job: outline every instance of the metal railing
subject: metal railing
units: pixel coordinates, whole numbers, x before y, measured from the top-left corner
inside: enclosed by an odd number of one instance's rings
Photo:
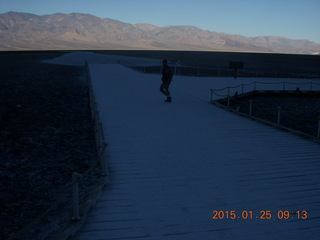
[[[244,68],[237,71],[237,77],[243,77],[274,78],[320,78],[320,73],[319,69],[298,70],[294,71],[269,69],[248,69]],[[234,70],[226,67],[199,67],[176,65],[169,66],[174,70],[175,75],[191,76],[206,77],[234,77]],[[154,74],[161,73],[162,66],[159,65],[157,66],[133,65],[125,65],[137,71],[145,73]]]
[[[223,107],[229,110],[249,117],[290,131],[302,135],[312,138],[316,137],[318,140],[320,137],[320,116],[316,117],[312,122],[317,122],[317,128],[314,132],[314,134],[309,134],[283,125],[284,112],[289,111],[293,111],[296,109],[290,108],[291,109],[278,105],[278,106],[265,109],[265,112],[269,111],[269,117],[273,114],[274,121],[264,119],[257,115],[254,116],[253,112],[254,106],[254,95],[259,94],[266,94],[270,95],[275,94],[281,95],[286,94],[293,96],[300,96],[305,93],[316,94],[317,98],[320,94],[320,84],[312,82],[303,83],[281,82],[254,82],[246,84],[241,84],[234,86],[230,86],[219,89],[210,89],[211,95],[210,102]],[[314,111],[316,109],[315,115],[320,110],[316,107],[303,107],[303,111]],[[240,98],[246,98],[247,104],[242,105],[238,103],[241,102]],[[246,110],[240,111],[240,107],[245,107]],[[264,90],[266,89],[265,85],[268,85],[270,90]],[[275,87],[270,88],[271,84]],[[219,97],[216,99],[213,97]]]
[[[211,103],[214,99],[214,96],[230,98],[232,95],[243,94],[247,92],[257,91],[258,90],[262,91],[266,89],[265,85],[268,85],[268,90],[281,91],[319,91],[320,89],[320,83],[308,82],[301,82],[299,83],[282,81],[284,82],[263,82],[253,81],[255,82],[245,84],[241,84],[234,86],[229,86],[219,89],[210,89],[211,95]],[[273,85],[273,87],[269,86]]]
[[[91,112],[91,116],[94,130],[95,139],[97,151],[97,160],[85,173],[81,174],[73,171],[72,177],[73,181],[72,182],[72,205],[73,213],[71,218],[75,223],[66,228],[64,232],[55,239],[58,240],[65,240],[74,235],[78,231],[85,219],[87,212],[94,203],[95,199],[91,199],[97,197],[96,188],[100,189],[107,184],[107,178],[109,175],[108,166],[105,152],[107,144],[105,141],[103,130],[103,125],[101,121],[95,97],[91,78],[89,65],[87,61],[85,61],[86,73],[86,77],[89,87],[89,99]],[[94,187],[94,195],[89,200],[90,203],[80,203],[79,198],[79,182],[93,170],[99,162],[102,173],[102,181],[98,182]],[[82,216],[80,210],[82,205]]]
[[[105,150],[107,145],[105,141],[103,130],[103,125],[100,119],[99,113],[93,90],[92,82],[91,79],[89,66],[87,62],[87,60],[85,63],[87,71],[87,79],[89,83],[89,96],[91,111],[91,115],[94,128],[96,143],[96,145],[98,153],[98,161],[100,162],[103,175],[109,175],[108,170],[106,158],[105,154]]]

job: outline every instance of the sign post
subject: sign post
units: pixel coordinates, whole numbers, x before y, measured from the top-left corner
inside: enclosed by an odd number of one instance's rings
[[[229,68],[234,69],[234,79],[236,79],[239,73],[238,72],[239,69],[243,69],[244,64],[242,63],[244,62],[229,62]]]

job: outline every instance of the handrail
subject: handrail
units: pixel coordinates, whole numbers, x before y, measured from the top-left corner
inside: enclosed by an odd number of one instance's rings
[[[73,181],[72,185],[73,189],[73,213],[72,220],[76,222],[75,226],[71,227],[71,229],[66,229],[64,233],[56,239],[65,240],[74,235],[78,229],[79,229],[85,218],[85,216],[80,216],[79,202],[78,185],[79,181],[90,173],[95,167],[99,162],[102,171],[102,175],[104,178],[102,184],[103,185],[99,184],[99,188],[100,188],[107,184],[105,178],[109,176],[108,165],[106,159],[105,151],[107,144],[105,141],[103,130],[103,125],[101,121],[100,122],[100,117],[94,93],[93,88],[90,72],[89,65],[87,61],[85,61],[85,65],[87,74],[87,79],[89,87],[89,98],[90,104],[91,114],[95,135],[96,145],[98,154],[97,156],[97,160],[87,171],[82,174],[79,174],[75,172],[73,174]],[[86,207],[87,211],[93,203],[91,201],[91,205]]]
[[[224,90],[230,88],[237,88],[243,86],[247,86],[257,84],[265,84],[270,85],[279,84],[283,84],[300,85],[305,85],[309,84],[314,85],[319,85],[320,87],[320,84],[319,83],[309,82],[305,83],[305,82],[298,83],[286,82],[287,81],[279,82],[265,82],[253,81],[255,82],[245,84],[241,84],[234,86],[230,86],[219,89],[210,89],[213,91],[217,91]]]
[[[313,92],[313,86],[316,85],[320,86],[319,83],[310,82],[304,83],[306,82],[295,83],[289,82],[283,81],[285,82],[272,82],[274,83],[266,82],[255,82],[257,81],[251,83],[225,87],[220,89],[210,89],[211,95],[211,100],[210,102],[223,107],[231,111],[238,112],[239,108],[236,110],[230,109],[230,101],[237,99],[230,96],[230,89],[234,89],[237,88],[242,87],[242,94],[244,94],[244,86],[254,85],[254,90],[248,91],[248,92],[256,92],[257,84],[282,84],[282,90],[270,90],[273,91],[288,91],[285,86],[289,84],[298,86],[301,85],[305,85],[309,84],[310,86],[309,91]],[[315,136],[311,135],[295,130],[282,126],[281,123],[282,115],[283,111],[292,110],[291,108],[284,108],[281,106],[267,108],[277,110],[277,119],[276,123],[269,122],[268,120],[264,120],[253,116],[252,113],[252,109],[253,103],[251,99],[249,102],[249,114],[241,113],[241,115],[246,115],[251,118],[261,121],[266,122],[269,124],[274,125],[280,128],[286,129],[293,132],[312,138],[320,139],[320,115],[318,118],[318,127]],[[215,95],[223,98],[227,101],[225,106],[219,103],[219,99],[213,101],[213,95]],[[294,91],[291,92],[296,92],[298,93],[302,91],[298,88]],[[224,94],[220,94],[221,91],[226,91],[228,92]],[[313,108],[304,107],[304,110],[309,109],[315,109]],[[264,92],[269,90],[258,90]],[[237,97],[238,92],[236,92],[235,97]]]
[[[316,79],[320,78],[320,74],[319,69],[315,69],[303,70],[301,69],[294,71],[270,69],[245,68],[238,71],[238,77],[252,77],[257,78],[261,77],[274,78],[316,78]],[[180,75],[204,77],[214,76],[217,77],[234,77],[234,70],[227,67],[218,66],[214,67],[195,67],[187,65],[175,65],[171,65],[174,70],[175,75]],[[155,65],[152,66],[148,65],[137,65],[127,64],[126,66],[140,72],[147,73],[157,73],[161,72],[161,65]]]
[[[287,81],[279,82],[263,82],[256,81],[249,83],[245,84],[241,84],[234,86],[229,86],[219,89],[210,89],[211,93],[211,101],[213,101],[213,94],[217,96],[224,97],[230,97],[230,90],[233,89],[241,87],[242,89],[241,94],[245,93],[244,88],[244,87],[253,85],[253,90],[254,92],[257,88],[257,85],[260,84],[271,85],[275,85],[282,84],[282,89],[279,91],[285,91],[286,89],[286,85],[297,85],[295,86],[304,85],[310,85],[309,91],[311,91],[313,90],[313,86],[316,85],[320,86],[320,84],[319,83],[311,82],[296,82],[298,83],[292,82],[285,82]],[[219,94],[216,92],[220,92],[225,90],[228,90],[226,94]]]
[[[249,113],[247,113],[239,112],[239,109],[233,109],[220,103],[214,101],[212,103],[218,106],[223,108],[240,115],[243,116],[253,119],[266,124],[274,126],[278,128],[286,130],[299,135],[304,136],[317,142],[320,143],[320,116],[318,116],[317,120],[318,126],[317,124],[317,129],[314,135],[313,135],[297,130],[287,127],[283,126],[281,121],[282,117],[283,110],[292,110],[287,108],[282,108],[281,106],[270,108],[268,109],[272,109],[277,110],[277,114],[276,118],[277,118],[276,122],[275,122],[257,117],[252,114],[253,103],[251,99],[249,102]]]
[[[86,60],[85,63],[87,71],[87,77],[89,85],[89,97],[91,109],[91,115],[94,127],[96,141],[97,151],[98,149],[98,154],[100,157],[100,161],[103,173],[103,175],[109,175],[104,152],[105,152],[105,148],[107,144],[106,144],[103,131],[103,125],[100,119],[99,113],[93,90],[92,80],[91,79],[89,66]]]

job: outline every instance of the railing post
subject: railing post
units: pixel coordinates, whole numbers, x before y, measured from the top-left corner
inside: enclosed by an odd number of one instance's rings
[[[72,220],[76,221],[80,220],[79,207],[79,188],[78,186],[80,178],[81,180],[81,175],[76,172],[73,172],[72,177],[72,183],[73,201],[73,215]]]
[[[281,115],[281,106],[278,106],[278,114],[277,125],[279,126],[280,125]]]
[[[244,92],[244,84],[241,84],[242,88],[242,95]]]
[[[252,98],[249,102],[249,115],[252,116],[252,105],[253,101]]]
[[[229,109],[230,105],[230,87],[228,87],[227,101],[227,106]]]
[[[320,115],[318,118],[318,129],[317,138],[320,138]]]

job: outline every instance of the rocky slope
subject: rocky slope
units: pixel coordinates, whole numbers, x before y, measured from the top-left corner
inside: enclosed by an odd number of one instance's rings
[[[320,44],[304,40],[294,40],[282,37],[262,36],[253,38],[223,33],[219,33],[203,30],[199,28],[191,26],[173,26],[159,27],[148,24],[130,24],[107,18],[100,18],[86,14],[56,14],[40,16],[26,13],[9,12],[0,15],[0,50],[34,50],[65,49],[72,50],[76,49],[80,50],[93,49],[158,49],[177,50],[226,51],[247,51],[292,53],[305,54],[319,54],[320,50]]]

